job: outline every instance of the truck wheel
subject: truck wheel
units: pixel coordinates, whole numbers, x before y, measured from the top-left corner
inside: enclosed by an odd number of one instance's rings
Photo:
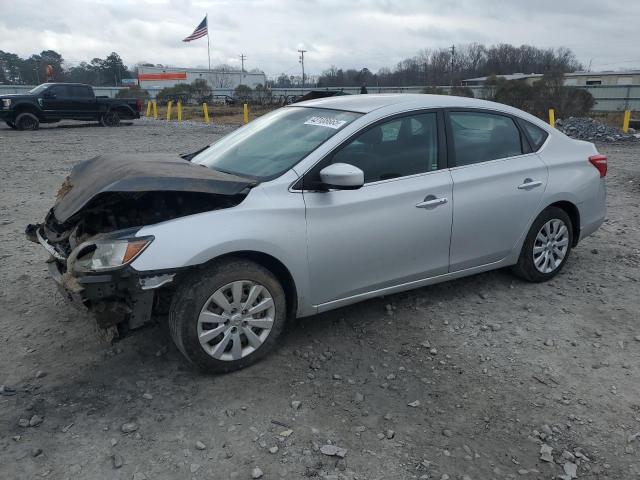
[[[109,111],[102,115],[100,122],[102,126],[109,127],[115,127],[119,125],[120,121],[119,114],[115,111]]]
[[[17,129],[17,127],[15,123],[10,121],[7,121],[6,124],[12,129]]]
[[[30,113],[25,112],[18,115],[15,122],[16,128],[19,130],[37,130],[39,127],[39,119],[34,115]]]
[[[168,321],[171,335],[177,347],[191,363],[211,373],[225,373],[246,367],[256,362],[274,348],[284,328],[287,316],[287,304],[284,291],[277,279],[269,270],[254,262],[238,258],[215,262],[205,271],[197,271],[184,279],[173,295]]]

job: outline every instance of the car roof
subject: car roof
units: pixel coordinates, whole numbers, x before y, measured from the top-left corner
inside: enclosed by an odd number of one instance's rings
[[[494,108],[499,105],[504,106],[493,102],[471,98],[446,95],[418,94],[361,94],[359,95],[348,95],[316,99],[296,103],[292,106],[301,106],[342,110],[364,113],[368,113],[379,108],[402,104],[409,108],[428,108],[459,107]]]
[[[307,107],[343,110],[366,114],[378,109],[391,106],[401,106],[405,110],[436,108],[483,108],[515,115],[525,119],[541,127],[547,131],[552,131],[546,123],[526,112],[504,104],[480,99],[447,95],[419,94],[360,94],[358,95],[348,95],[316,99],[301,102],[290,105],[290,107],[302,106]]]

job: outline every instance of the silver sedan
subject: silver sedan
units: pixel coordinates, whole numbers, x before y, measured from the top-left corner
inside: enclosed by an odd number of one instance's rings
[[[104,302],[129,305],[128,314],[110,322],[126,332],[154,319],[160,305],[166,305],[171,336],[187,359],[208,371],[227,372],[254,363],[276,345],[287,319],[308,316],[371,298],[504,267],[530,282],[548,281],[561,271],[573,247],[601,226],[605,216],[607,158],[590,143],[573,140],[529,114],[501,104],[459,97],[427,95],[359,95],[307,101],[279,109],[246,125],[199,152],[182,159],[164,156],[139,160],[107,157],[73,170],[68,188],[43,227],[34,226],[34,236],[52,253],[63,290],[70,285],[88,286],[67,294],[96,309]],[[117,202],[134,192],[140,212],[124,226],[96,225],[96,208],[108,210],[105,218],[126,217],[128,211]],[[165,208],[143,215],[149,190],[166,205],[176,201],[183,210]],[[84,179],[105,179],[99,206],[82,187]],[[89,286],[108,281],[98,299]],[[64,228],[83,231],[82,242],[73,240],[74,232],[64,235]],[[150,182],[148,177],[173,170],[177,172]],[[87,227],[86,205],[92,206],[91,224]],[[128,171],[115,180],[111,175]]]

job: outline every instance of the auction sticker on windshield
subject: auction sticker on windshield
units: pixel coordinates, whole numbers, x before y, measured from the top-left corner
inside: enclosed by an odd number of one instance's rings
[[[348,122],[344,120],[339,120],[331,118],[319,116],[315,116],[310,118],[303,123],[306,125],[312,125],[326,127],[334,129],[339,129]]]

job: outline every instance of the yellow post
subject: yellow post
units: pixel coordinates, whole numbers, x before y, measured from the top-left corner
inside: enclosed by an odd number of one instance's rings
[[[249,121],[248,112],[248,105],[249,104],[245,103],[243,105],[243,114],[244,122],[246,125]]]
[[[553,127],[555,128],[555,114],[554,109],[549,109],[549,113],[548,111],[549,117],[549,124]]]
[[[631,111],[629,110],[624,111],[623,124],[622,128],[624,133],[627,133],[629,128],[630,118]]]
[[[172,101],[168,101],[167,106],[167,112],[166,119],[169,121],[171,119]]]
[[[180,100],[177,103],[177,119],[180,123],[182,120],[182,104]]]
[[[153,102],[153,115],[154,119],[157,119],[158,117],[157,105],[157,101],[155,99]]]
[[[151,101],[148,101],[147,106],[146,113],[146,117],[150,117],[151,113]]]
[[[205,123],[209,124],[210,123],[208,111],[208,106],[206,102],[204,103],[203,104],[203,113],[204,115]]]

